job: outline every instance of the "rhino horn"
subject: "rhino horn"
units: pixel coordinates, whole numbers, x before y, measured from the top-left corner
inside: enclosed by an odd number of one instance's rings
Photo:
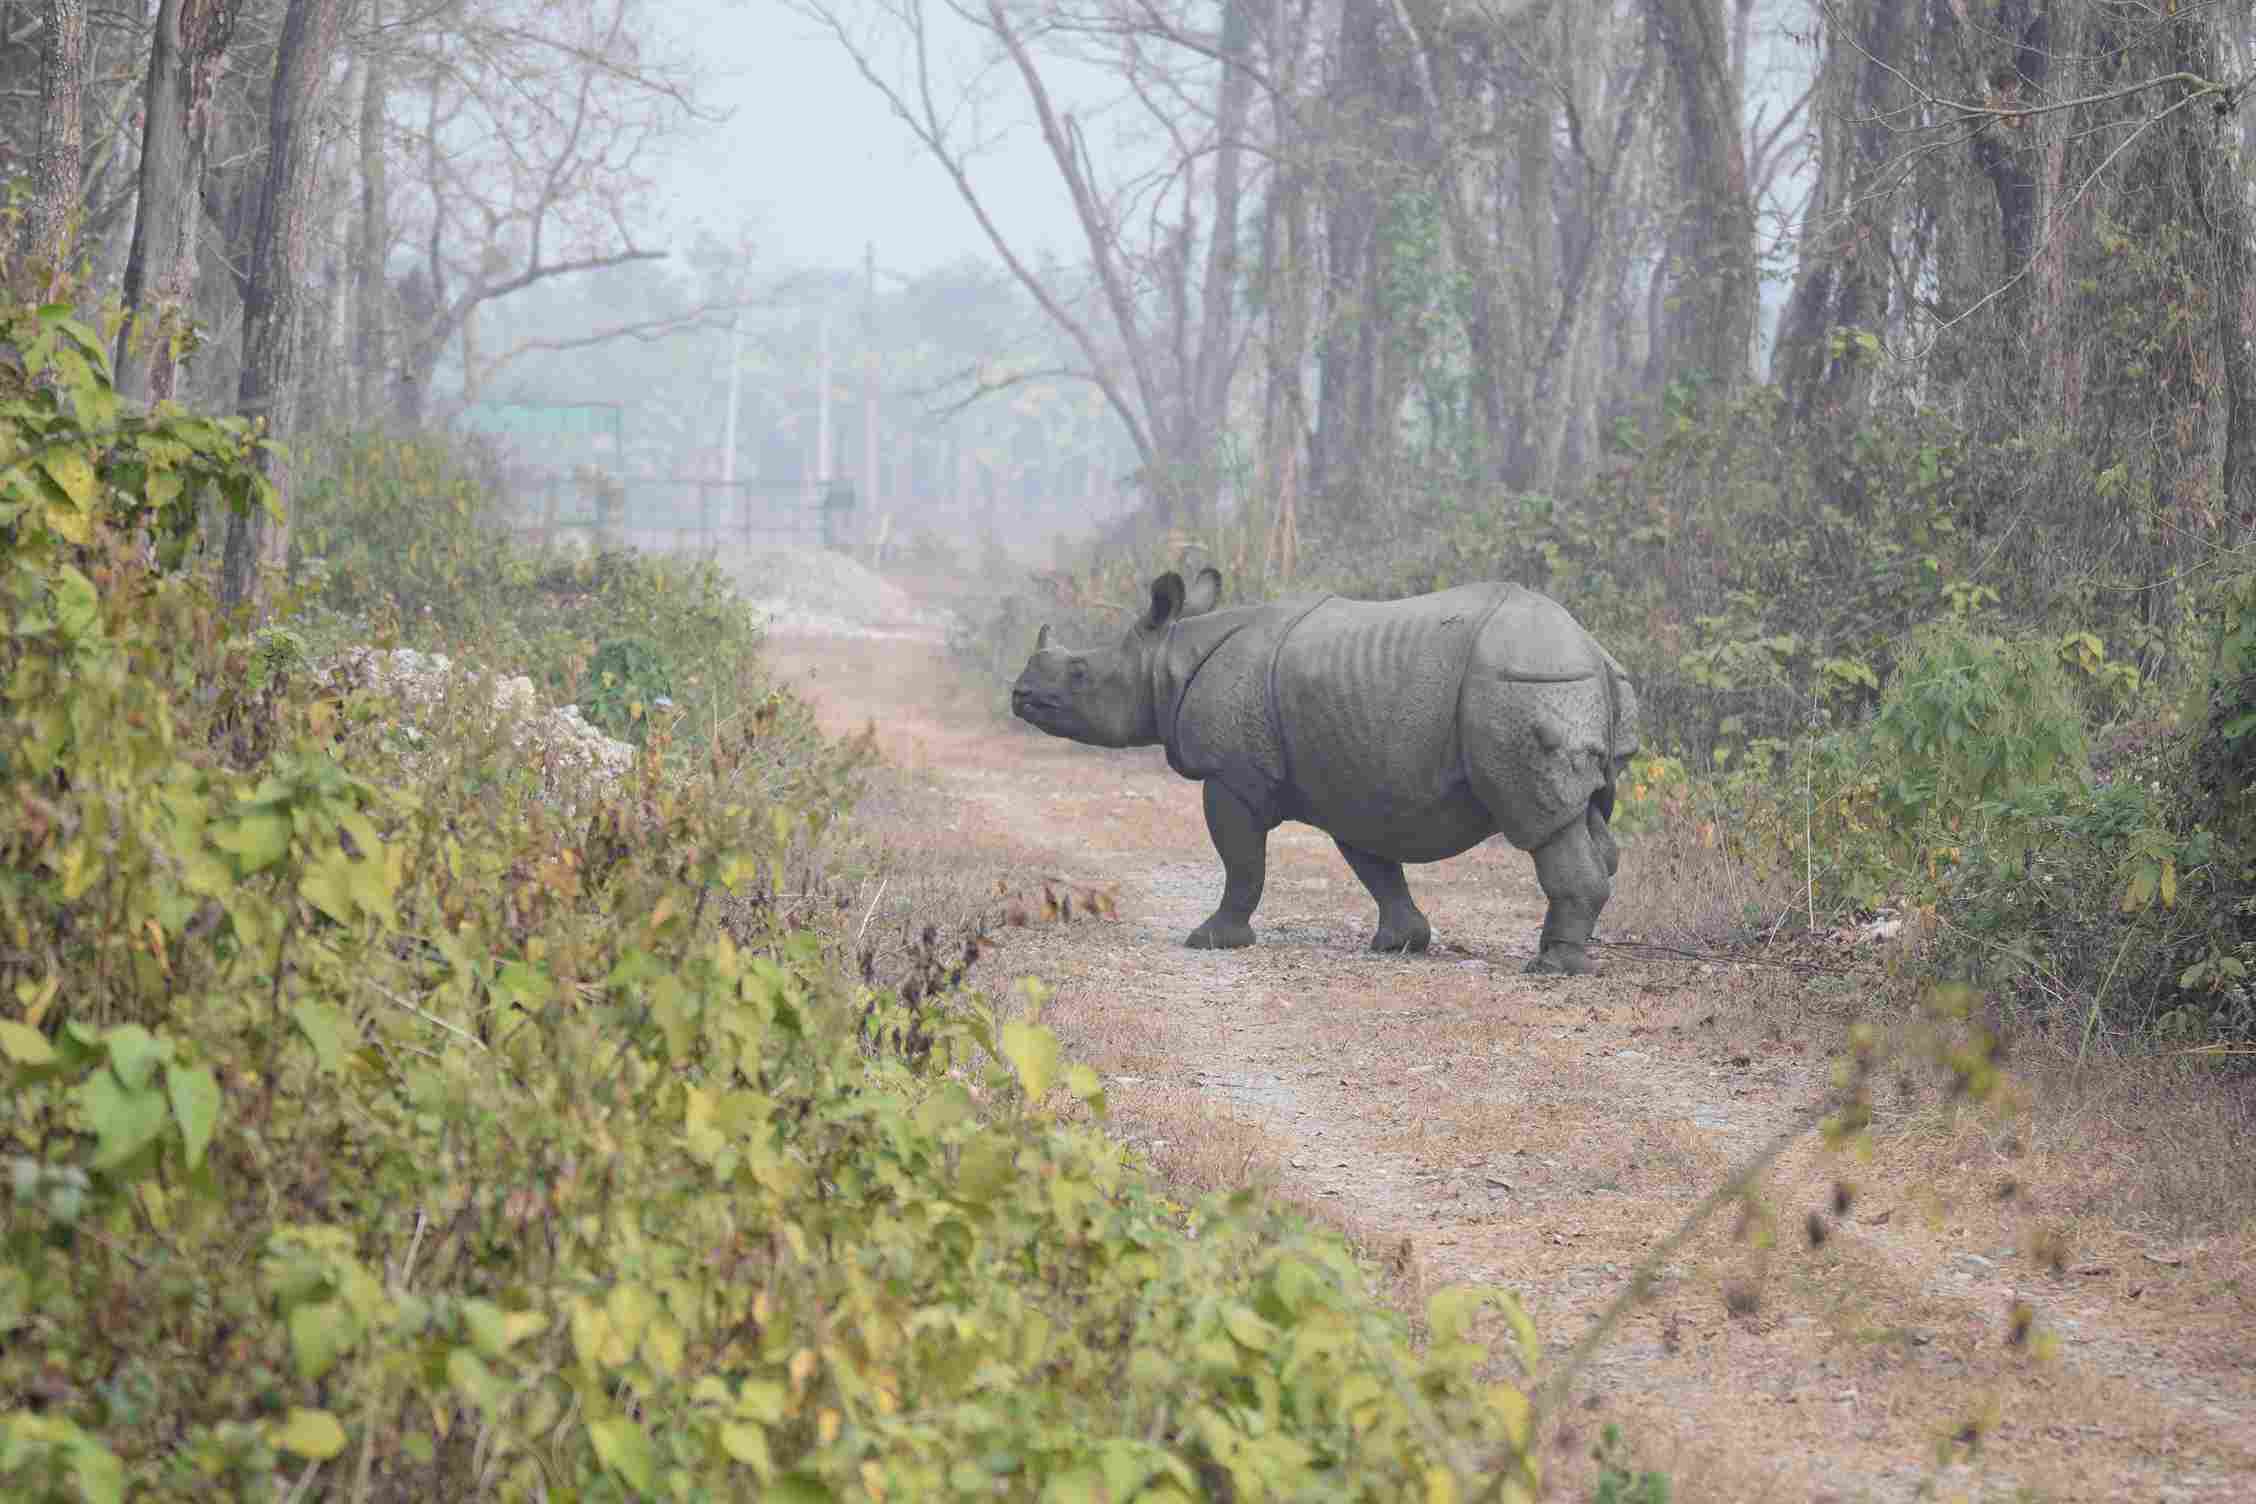
[[[1038,653],[1047,649],[1051,646],[1052,636],[1051,628],[1046,624],[1039,626],[1035,651]]]
[[[1184,582],[1179,574],[1169,570],[1154,579],[1151,585],[1151,605],[1143,623],[1145,627],[1155,630],[1163,628],[1182,614],[1186,593]]]

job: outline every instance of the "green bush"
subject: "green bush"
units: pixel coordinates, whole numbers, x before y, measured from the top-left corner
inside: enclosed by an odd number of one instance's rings
[[[665,661],[648,642],[634,637],[607,641],[596,652],[589,666],[589,685],[580,707],[590,723],[620,738],[637,743],[643,741],[652,715],[671,706],[672,678]]]
[[[497,674],[526,674],[548,704],[578,704],[614,734],[641,741],[630,706],[639,699],[647,721],[660,696],[675,701],[664,721],[678,745],[702,748],[730,729],[758,721],[772,729],[776,711],[759,657],[759,637],[727,579],[715,567],[610,550],[586,558],[528,553],[510,545],[484,478],[466,458],[436,439],[355,432],[317,445],[291,541],[301,614],[295,625],[323,652],[368,639],[374,621],[387,642],[468,659]]]
[[[1533,1327],[1509,1296],[1449,1289],[1428,1302],[1421,1342],[1371,1295],[1341,1241],[1252,1194],[1173,1206],[1095,1125],[1103,1094],[1038,1022],[974,993],[920,1012],[915,1055],[870,1048],[906,1004],[898,988],[850,977],[841,936],[800,927],[800,853],[844,805],[850,762],[835,755],[777,779],[760,715],[715,730],[698,760],[669,758],[663,723],[629,783],[569,818],[542,801],[478,697],[457,691],[422,716],[424,748],[404,783],[384,709],[361,690],[314,695],[277,637],[229,637],[199,580],[160,572],[99,514],[43,495],[65,454],[11,443],[0,494],[42,496],[9,519],[0,796],[25,816],[0,826],[0,1162],[0,1491],[15,1499],[283,1498],[319,1479],[363,1498],[873,1498],[1370,1499],[1534,1496],[1533,1407],[1525,1389],[1485,1377],[1475,1318],[1490,1309],[1522,1370],[1536,1362]],[[276,669],[255,699],[223,697],[254,658]],[[626,563],[623,617],[652,577]]]
[[[2049,645],[2000,639],[1955,623],[1936,623],[1915,630],[1869,728],[1879,780],[1879,804],[1904,847],[1901,856],[1910,867],[1933,863],[1937,856],[1977,842],[2010,859],[2033,834],[2027,820],[2014,818],[2011,794],[2058,779],[2078,789],[2088,780],[2088,757],[2082,722],[2058,656]]]

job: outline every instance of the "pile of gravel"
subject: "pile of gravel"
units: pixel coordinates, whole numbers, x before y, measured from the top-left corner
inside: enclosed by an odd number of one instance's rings
[[[496,722],[505,724],[512,745],[522,756],[543,768],[542,797],[569,810],[585,798],[613,786],[633,769],[637,750],[588,724],[575,704],[542,711],[529,677],[494,678],[491,699]],[[423,654],[411,649],[381,650],[356,646],[323,668],[323,677],[337,689],[364,686],[397,703],[410,717],[440,703],[450,688],[473,684],[481,676],[468,666],[458,668],[444,654]],[[411,722],[398,728],[409,747],[420,746],[424,734]],[[412,774],[416,756],[405,753],[403,763]]]
[[[713,560],[771,631],[878,639],[944,641],[953,622],[951,613],[920,606],[906,593],[846,554],[826,549],[777,545],[721,550]]]

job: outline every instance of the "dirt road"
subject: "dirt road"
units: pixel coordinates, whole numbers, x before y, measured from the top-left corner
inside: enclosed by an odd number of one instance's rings
[[[1169,774],[1159,753],[1085,750],[1012,727],[956,686],[938,649],[916,642],[777,637],[776,659],[835,730],[873,723],[892,768],[861,818],[893,852],[878,911],[894,922],[976,907],[997,885],[1092,884],[1115,895],[1119,916],[1001,931],[989,980],[1034,973],[1058,989],[1045,1017],[1107,1079],[1113,1124],[1169,1176],[1207,1187],[1261,1182],[1345,1227],[1394,1272],[1397,1298],[1465,1279],[1520,1291],[1554,1352],[1569,1348],[1691,1206],[1818,1095],[1856,998],[1769,981],[1747,968],[1614,959],[1596,980],[1523,977],[1544,907],[1527,857],[1496,844],[1411,875],[1436,937],[1428,956],[1375,956],[1364,949],[1375,911],[1327,839],[1301,826],[1277,831],[1254,949],[1191,953],[1180,944],[1220,891],[1195,789]],[[1776,1238],[1735,1237],[1732,1214],[1686,1249],[1592,1368],[1548,1460],[1558,1498],[1587,1497],[1592,1441],[1617,1423],[1639,1465],[1667,1471],[1680,1501],[1995,1499],[2204,1501],[2256,1500],[2256,1208],[2189,1216],[2177,1156],[2220,1151],[2213,1108],[2158,1107],[2210,1126],[2210,1140],[2158,1133],[2139,1100],[2104,1095],[2002,1121],[1946,1114],[1925,1091],[1883,1104],[1874,1163],[1846,1164],[1811,1142],[1789,1153],[1764,1184]],[[1637,934],[1635,906],[1617,899],[1601,934]],[[2014,1301],[2034,1307],[2036,1342],[2011,1342]],[[1841,1177],[1858,1188],[1845,1217],[1831,1203]],[[2061,1239],[2061,1273],[2041,1239]]]

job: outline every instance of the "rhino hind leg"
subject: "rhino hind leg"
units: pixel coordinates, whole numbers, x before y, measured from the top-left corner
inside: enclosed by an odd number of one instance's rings
[[[1250,920],[1261,899],[1265,883],[1266,841],[1269,828],[1249,805],[1214,778],[1203,783],[1205,817],[1209,834],[1225,868],[1225,890],[1216,912],[1187,936],[1186,945],[1194,949],[1235,949],[1255,943]]]
[[[1549,902],[1536,957],[1526,967],[1527,973],[1592,974],[1598,969],[1586,949],[1601,911],[1612,894],[1612,873],[1618,865],[1618,851],[1604,820],[1592,808],[1584,819],[1571,822],[1534,853],[1539,883]]]
[[[1379,906],[1379,921],[1370,949],[1383,952],[1425,952],[1430,944],[1431,926],[1410,896],[1402,865],[1335,840],[1340,852]]]

